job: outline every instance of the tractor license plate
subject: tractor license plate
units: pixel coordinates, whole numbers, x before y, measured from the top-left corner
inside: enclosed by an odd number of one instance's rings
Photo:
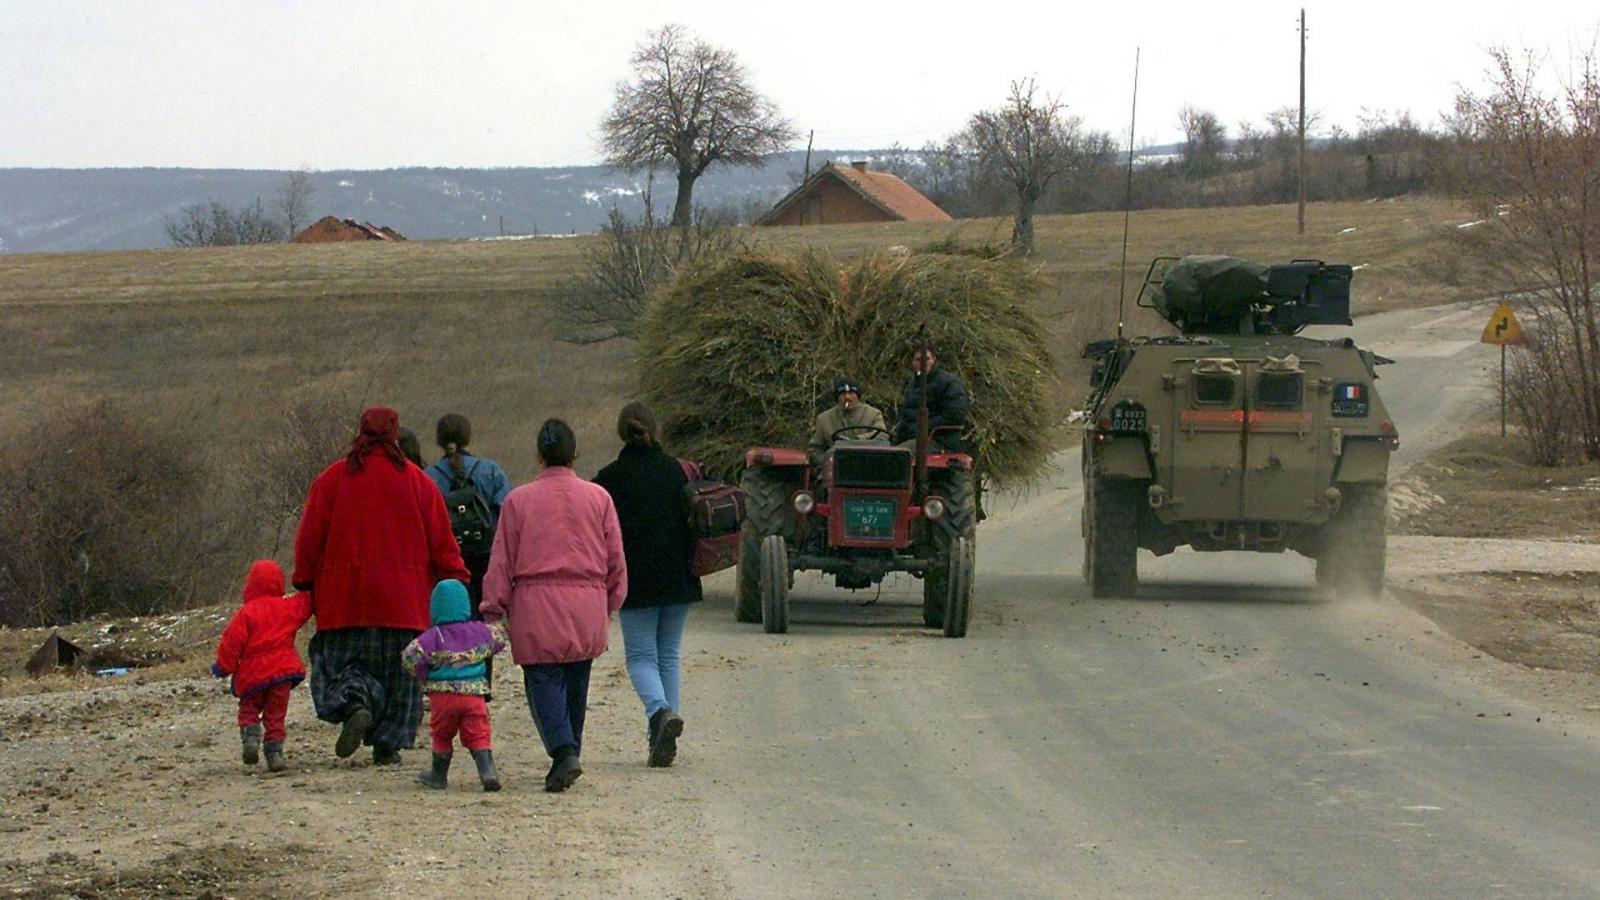
[[[847,538],[871,540],[893,540],[895,533],[897,506],[892,499],[873,497],[856,497],[846,499],[843,506],[844,516],[844,533]]]

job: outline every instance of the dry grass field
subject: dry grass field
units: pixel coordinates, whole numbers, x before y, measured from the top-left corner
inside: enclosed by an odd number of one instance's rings
[[[532,476],[530,445],[539,421],[552,414],[572,419],[586,451],[579,467],[592,471],[613,452],[610,417],[634,384],[634,363],[628,343],[576,348],[552,339],[551,299],[579,262],[584,238],[517,241],[315,245],[0,256],[0,428],[15,434],[38,415],[64,403],[103,397],[121,398],[160,421],[183,419],[224,456],[272,427],[287,403],[326,396],[352,408],[371,401],[393,404],[428,443],[432,422],[445,411],[462,411],[476,423],[478,450],[502,460],[515,478]],[[1451,237],[1469,216],[1455,205],[1429,199],[1311,206],[1306,236],[1295,237],[1293,206],[1140,212],[1133,215],[1129,254],[1130,281],[1136,282],[1152,255],[1216,251],[1272,261],[1308,255],[1363,266],[1355,282],[1358,312],[1481,296],[1490,289],[1448,277]],[[1114,330],[1122,216],[1107,214],[1044,217],[1038,222],[1039,264],[1052,285],[1041,299],[1066,387],[1061,408],[1076,400],[1077,353],[1082,341]],[[988,219],[937,225],[880,225],[752,231],[755,242],[780,248],[814,246],[842,255],[943,239],[1001,242],[1010,233],[1008,220]],[[1130,327],[1156,327],[1148,313],[1134,314]]]

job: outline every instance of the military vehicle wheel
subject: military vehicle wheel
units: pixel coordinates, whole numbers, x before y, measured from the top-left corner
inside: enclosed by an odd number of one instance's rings
[[[762,622],[762,601],[760,575],[762,541],[766,536],[782,534],[787,490],[782,482],[763,469],[746,469],[741,478],[740,489],[745,498],[746,520],[742,525],[736,578],[736,620],[742,623]]]
[[[1377,596],[1383,592],[1386,563],[1386,486],[1357,485],[1347,488],[1340,508],[1325,528],[1323,546],[1317,562],[1318,583],[1344,593]]]
[[[787,632],[788,622],[790,583],[790,574],[787,547],[782,535],[770,535],[763,539],[761,546],[760,574],[761,613],[764,630],[768,633],[781,634]]]
[[[943,521],[930,526],[933,548],[932,559],[951,559],[956,541],[963,537],[975,543],[976,505],[973,473],[946,471],[931,486],[931,492],[945,497],[948,502],[946,515]],[[924,626],[930,628],[943,628],[946,622],[945,603],[950,592],[949,566],[936,566],[923,577],[924,600],[923,605]]]
[[[1139,506],[1145,499],[1140,482],[1094,478],[1086,510],[1084,542],[1086,580],[1094,597],[1129,596],[1135,593],[1137,585],[1137,527]]]
[[[951,550],[948,572],[949,593],[945,606],[945,619],[942,626],[944,636],[950,638],[963,638],[966,634],[970,618],[971,600],[975,570],[975,544],[967,538],[959,538]]]

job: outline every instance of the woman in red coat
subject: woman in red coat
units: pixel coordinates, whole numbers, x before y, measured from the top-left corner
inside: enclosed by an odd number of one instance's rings
[[[331,465],[312,483],[295,543],[294,586],[312,592],[317,631],[311,640],[313,702],[319,719],[344,725],[334,749],[341,758],[351,755],[364,743],[372,745],[375,764],[399,763],[399,749],[412,747],[421,714],[421,690],[401,665],[400,652],[429,626],[429,600],[434,584],[449,577],[464,581],[470,577],[454,540],[443,498],[427,476],[404,458],[398,446],[399,415],[388,407],[371,407],[362,414],[359,431],[347,456]]]

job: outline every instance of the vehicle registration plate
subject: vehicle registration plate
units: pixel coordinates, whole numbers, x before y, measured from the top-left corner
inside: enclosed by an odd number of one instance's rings
[[[847,538],[874,540],[890,540],[894,538],[896,522],[896,504],[892,499],[876,497],[856,497],[846,499],[844,505],[844,533]]]

